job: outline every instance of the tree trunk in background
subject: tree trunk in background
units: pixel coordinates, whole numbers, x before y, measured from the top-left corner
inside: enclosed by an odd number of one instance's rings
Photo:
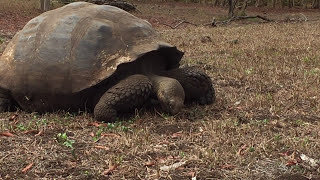
[[[302,8],[307,8],[307,6],[308,2],[306,0],[302,0],[301,3],[301,5],[304,7]]]
[[[307,4],[308,4],[307,0],[302,0],[301,5],[302,3],[303,8],[307,9],[305,8],[307,8]]]
[[[245,15],[245,11],[248,5],[248,0],[244,0],[243,5],[242,3],[241,11],[240,12],[241,16]]]
[[[40,7],[41,11],[46,11],[50,10],[50,0],[40,0]]]
[[[285,4],[285,0],[281,0],[281,8],[284,8]]]
[[[312,6],[312,8],[317,9],[319,9],[320,7],[320,0],[314,0]]]
[[[288,7],[291,8],[292,8],[292,0],[288,0]]]
[[[234,8],[233,4],[233,0],[228,0],[228,4],[229,8],[228,14],[229,18],[233,17],[234,13],[233,15],[233,9],[234,11],[233,6]]]
[[[261,0],[256,0],[255,8],[256,7],[260,7],[261,3]]]
[[[219,0],[215,0],[214,5],[214,6],[218,6],[219,4]]]
[[[223,8],[225,5],[226,7],[226,3],[227,5],[229,0],[223,0],[222,3]]]
[[[272,0],[272,7],[275,8],[276,6],[276,0]]]

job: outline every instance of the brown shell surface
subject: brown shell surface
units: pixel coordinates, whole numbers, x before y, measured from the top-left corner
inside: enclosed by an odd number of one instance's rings
[[[23,29],[16,34],[5,50],[0,60],[0,87],[10,90],[14,94],[20,94],[24,95],[35,94],[68,94],[75,93],[95,85],[112,75],[120,63],[128,63],[135,60],[145,53],[158,50],[162,48],[180,52],[175,47],[158,40],[156,34],[150,24],[146,21],[138,18],[116,7],[104,5],[95,5],[90,3],[80,2],[76,2],[57,9],[46,12],[28,22]],[[182,56],[173,59],[178,62]]]

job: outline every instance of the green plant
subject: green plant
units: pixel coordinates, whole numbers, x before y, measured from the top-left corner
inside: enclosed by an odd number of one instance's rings
[[[122,131],[124,131],[125,132],[130,130],[130,128],[125,125],[124,124],[122,121],[118,121],[114,123],[108,123],[107,126],[108,129],[116,129]],[[131,121],[127,123],[131,123],[134,121]]]
[[[43,126],[41,125],[46,126],[47,124],[47,119],[46,118],[42,118],[38,120],[37,119],[37,123],[36,121],[37,126]]]
[[[98,130],[93,138],[93,141],[96,142],[100,139],[101,135],[104,130],[103,126],[102,128],[101,126],[99,130]]]
[[[27,129],[23,124],[18,124],[17,127],[19,130],[24,131]]]
[[[185,152],[181,151],[179,154],[180,157],[183,158],[185,157]]]
[[[250,147],[249,150],[250,152],[254,152],[255,150],[255,148],[254,147]]]
[[[73,144],[76,142],[73,140],[69,139],[66,133],[58,133],[57,137],[57,141],[67,147],[73,149],[71,150],[75,149],[73,147]]]
[[[278,134],[274,136],[274,140],[277,141],[281,140],[282,136],[281,138],[281,135]]]

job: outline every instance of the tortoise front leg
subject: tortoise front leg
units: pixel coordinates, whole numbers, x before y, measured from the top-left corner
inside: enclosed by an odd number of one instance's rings
[[[152,91],[152,85],[150,81],[146,76],[142,75],[132,75],[121,81],[106,91],[94,108],[94,116],[96,120],[100,121],[111,122],[115,121],[119,112],[129,112],[143,105],[149,97]]]
[[[184,68],[179,68],[164,72],[164,75],[178,80],[184,89],[187,103],[188,102],[197,102],[202,105],[206,104],[210,104],[214,102],[215,100],[215,91],[213,87],[212,82],[209,76],[204,72],[198,68],[194,67],[186,67]]]

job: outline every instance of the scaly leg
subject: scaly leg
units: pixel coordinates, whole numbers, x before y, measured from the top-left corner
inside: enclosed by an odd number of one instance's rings
[[[94,108],[94,115],[96,120],[101,121],[110,122],[114,122],[119,112],[128,112],[142,106],[150,96],[152,89],[152,85],[150,81],[147,76],[141,75],[132,75],[121,81],[106,91]]]
[[[199,69],[195,67],[188,67],[184,68],[179,68],[168,71],[163,73],[163,75],[173,78],[178,80],[184,89],[186,97],[186,101],[189,102],[193,102],[193,101],[197,102],[202,105],[206,104],[210,104],[214,102],[215,100],[215,91],[210,78],[206,73]]]

